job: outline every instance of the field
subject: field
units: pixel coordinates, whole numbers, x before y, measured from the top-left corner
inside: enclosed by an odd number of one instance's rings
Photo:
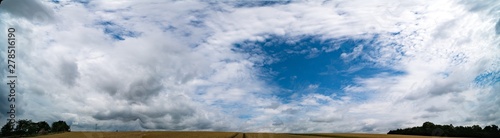
[[[300,134],[278,133],[250,133],[228,132],[193,132],[185,131],[181,132],[161,131],[150,131],[146,132],[133,131],[129,132],[71,132],[38,136],[38,138],[430,138],[432,137],[420,136],[397,135],[375,134],[369,134],[347,133],[320,133]]]

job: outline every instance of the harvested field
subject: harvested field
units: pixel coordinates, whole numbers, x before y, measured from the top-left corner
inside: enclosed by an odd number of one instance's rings
[[[174,131],[149,131],[145,132],[135,131],[129,132],[71,132],[56,134],[46,135],[42,136],[38,136],[38,138],[432,138],[428,136],[420,136],[398,135],[374,134],[348,133],[314,133],[300,134],[278,133],[250,133],[228,132],[214,132],[192,131],[172,132]]]
[[[144,132],[136,131],[133,131],[129,132],[70,132],[58,134],[46,135],[42,136],[38,136],[38,138],[228,138],[236,136],[239,133],[233,132],[184,132],[186,131],[181,132],[159,131],[152,131]]]

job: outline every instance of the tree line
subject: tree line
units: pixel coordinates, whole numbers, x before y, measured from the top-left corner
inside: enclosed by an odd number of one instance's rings
[[[412,135],[435,136],[459,137],[483,137],[500,138],[500,130],[498,126],[496,125],[492,125],[486,126],[483,128],[478,125],[468,126],[453,126],[452,124],[448,125],[438,125],[434,124],[431,122],[425,122],[422,126],[418,126],[410,128],[398,129],[394,130],[390,130],[387,134],[393,134]]]
[[[61,121],[53,122],[51,126],[45,121],[36,122],[36,123],[26,119],[24,120],[19,120],[14,123],[9,121],[1,128],[1,136],[31,136],[40,135],[57,132],[69,132],[70,128],[65,121]]]

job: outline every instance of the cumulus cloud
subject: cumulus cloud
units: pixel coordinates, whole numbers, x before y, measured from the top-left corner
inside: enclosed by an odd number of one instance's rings
[[[499,54],[498,4],[492,3],[483,5],[461,1],[439,0],[431,3],[414,1],[300,1],[265,3],[182,1],[115,1],[95,0],[80,2],[62,0],[58,2],[46,1],[25,1],[5,0],[0,6],[1,28],[15,27],[19,37],[19,79],[24,82],[19,88],[19,118],[28,118],[47,121],[66,120],[72,124],[72,130],[92,130],[95,124],[106,130],[215,130],[238,131],[315,132],[369,132],[384,133],[390,129],[419,125],[424,121],[462,125],[476,124],[487,125],[493,123],[500,124],[498,90]],[[321,40],[338,39],[368,40],[370,44],[356,45],[351,52],[342,53],[339,58],[345,62],[361,59],[377,68],[387,69],[371,76],[356,76],[353,82],[339,89],[339,93],[328,92],[316,94],[315,90],[328,84],[307,84],[310,93],[298,93],[289,100],[285,100],[276,92],[281,89],[267,82],[261,71],[262,63],[272,63],[268,55],[247,53],[234,50],[234,44],[249,41],[264,42],[271,35],[288,37],[287,43],[296,43],[301,36],[314,36]],[[330,45],[322,48],[309,48],[304,52],[308,58],[316,58],[323,52],[338,51],[341,45]],[[1,59],[5,62],[5,49],[0,49]],[[7,107],[1,106],[0,111],[7,112]],[[12,8],[19,4],[26,8]],[[6,38],[5,33],[0,33],[0,37]],[[364,66],[351,69],[362,70]],[[3,93],[0,99],[7,99]]]

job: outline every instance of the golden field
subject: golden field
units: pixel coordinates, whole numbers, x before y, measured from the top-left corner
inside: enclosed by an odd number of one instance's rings
[[[139,131],[132,131],[128,132],[70,132],[37,136],[37,138],[432,138],[427,136],[420,136],[398,135],[374,134],[348,133],[316,133],[300,134],[278,133],[250,133],[228,132],[216,132],[184,131],[178,132],[180,131],[171,132],[173,131],[147,131],[143,132]]]

